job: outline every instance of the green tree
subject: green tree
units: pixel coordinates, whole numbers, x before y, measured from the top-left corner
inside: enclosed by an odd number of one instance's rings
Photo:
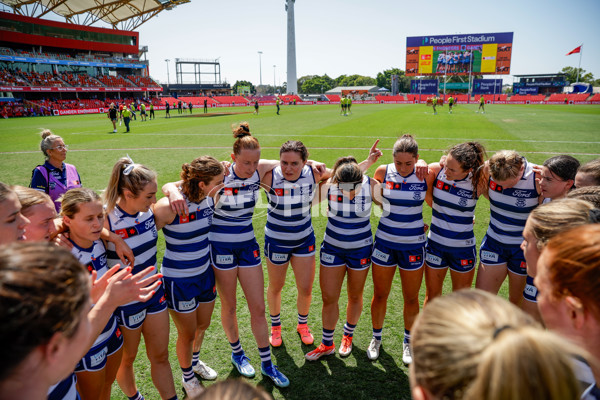
[[[398,75],[399,84],[398,88],[399,92],[408,92],[410,89],[410,79],[405,75],[405,71],[398,68],[390,68],[392,69],[385,70],[377,74],[376,83],[377,86],[386,88],[390,91],[392,89],[391,84],[391,75]]]
[[[375,79],[371,77],[354,74],[349,76],[345,75],[342,75],[335,79],[335,86],[374,86],[376,83]]]
[[[584,69],[572,67],[568,66],[563,68],[560,72],[566,74],[566,80],[571,83],[577,82],[577,76],[579,71],[579,82],[589,83],[593,84],[595,81],[592,73],[587,73]]]
[[[238,93],[238,86],[248,86],[250,87],[250,91],[251,93],[255,93],[255,88],[253,84],[251,82],[247,81],[236,81],[232,89],[234,93]]]

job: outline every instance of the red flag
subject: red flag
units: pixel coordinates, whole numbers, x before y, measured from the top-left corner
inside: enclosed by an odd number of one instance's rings
[[[581,51],[581,47],[583,46],[579,46],[568,53],[566,54],[567,56],[573,54],[582,52]]]

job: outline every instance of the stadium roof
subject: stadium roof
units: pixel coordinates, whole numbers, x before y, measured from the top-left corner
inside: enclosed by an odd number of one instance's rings
[[[326,94],[341,94],[343,90],[344,91],[365,91],[373,93],[373,92],[377,92],[380,88],[377,86],[339,86],[334,88],[327,91]]]
[[[190,0],[0,0],[0,2],[12,8],[16,14],[39,18],[51,12],[64,17],[66,22],[84,25],[90,25],[101,20],[116,29],[127,30],[134,30],[147,21],[162,11],[169,10],[178,5],[190,2]]]

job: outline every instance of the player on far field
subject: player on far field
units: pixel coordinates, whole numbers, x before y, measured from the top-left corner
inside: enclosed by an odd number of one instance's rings
[[[345,107],[346,109],[345,97],[343,94],[340,98],[340,115],[345,115]]]
[[[146,107],[145,103],[142,102],[140,106],[140,114],[142,122],[146,121],[147,117],[146,112]]]
[[[351,110],[352,102],[352,97],[350,96],[348,96],[346,102],[347,100],[347,110],[349,114],[352,114]]]
[[[111,103],[110,106],[108,113],[108,117],[111,121],[113,125],[113,133],[116,133],[117,131],[116,127],[117,117],[117,110],[114,103]]]
[[[451,95],[448,99],[449,113],[452,114],[452,110],[454,103],[454,99]]]
[[[485,113],[484,104],[485,106],[485,100],[483,96],[482,94],[479,100],[479,107],[477,112],[479,112],[479,110],[482,110],[482,113]]]
[[[170,114],[170,105],[168,101],[166,101],[165,104],[165,118],[169,118],[171,117]]]
[[[277,97],[276,100],[277,115],[280,115],[280,105],[281,101],[279,97]]]
[[[150,103],[149,113],[149,117],[150,121],[151,119],[155,119],[154,107],[153,103]]]
[[[434,115],[438,115],[437,114],[436,108],[438,101],[437,95],[434,95],[431,100],[431,102],[433,109]]]
[[[258,100],[255,100],[254,106],[255,112],[254,110],[254,114],[258,115],[259,113],[259,105]]]

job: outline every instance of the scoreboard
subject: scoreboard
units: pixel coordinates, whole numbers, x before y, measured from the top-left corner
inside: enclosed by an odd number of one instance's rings
[[[406,76],[435,75],[467,75],[471,73],[481,75],[499,75],[510,74],[510,67],[513,38],[513,32],[505,32],[501,33],[491,33],[427,36],[407,37],[406,52]]]

